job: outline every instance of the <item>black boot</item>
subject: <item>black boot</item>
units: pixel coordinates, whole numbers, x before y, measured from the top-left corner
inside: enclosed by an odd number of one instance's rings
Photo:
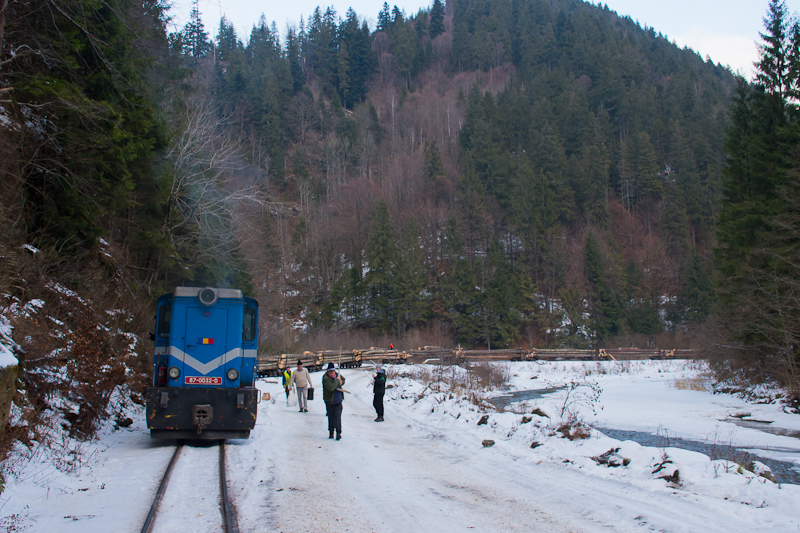
[[[334,437],[334,430],[330,430],[329,433],[329,439],[333,439]]]
[[[338,429],[336,431],[336,440],[340,440],[341,438],[341,431],[342,430]]]

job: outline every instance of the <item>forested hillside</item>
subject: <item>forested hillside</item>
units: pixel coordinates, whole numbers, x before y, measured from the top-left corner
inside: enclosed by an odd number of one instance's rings
[[[49,257],[46,266],[77,287],[86,286],[85,272],[75,267],[94,257],[102,276],[130,278],[127,291],[140,302],[177,284],[236,285],[262,301],[266,345],[287,351],[307,333],[362,331],[418,342],[494,347],[514,345],[587,346],[654,343],[660,334],[691,330],[710,314],[712,301],[711,258],[724,155],[723,139],[736,80],[729,71],[671,43],[663,36],[605,8],[574,0],[453,0],[410,15],[384,3],[373,29],[353,10],[343,14],[319,7],[310,18],[281,36],[267,14],[243,37],[223,18],[212,43],[196,3],[187,26],[168,36],[161,2],[46,0],[37,4],[10,2],[4,10],[2,91],[4,223],[11,247],[30,243]],[[98,253],[102,242],[113,248],[113,261]]]
[[[655,342],[660,333],[705,320],[712,307],[711,253],[723,158],[722,144],[735,82],[730,72],[672,44],[664,37],[606,9],[575,1],[452,2],[413,15],[383,6],[374,32],[352,10],[343,15],[323,9],[283,37],[262,18],[244,43],[225,19],[220,22],[216,56],[210,47],[186,49],[194,60],[215,72],[208,85],[227,119],[242,133],[257,182],[273,202],[257,221],[265,236],[246,248],[260,297],[274,313],[275,348],[284,349],[298,322],[313,329],[361,330],[472,346],[545,345],[593,346]],[[197,41],[196,24],[187,26],[182,39]]]

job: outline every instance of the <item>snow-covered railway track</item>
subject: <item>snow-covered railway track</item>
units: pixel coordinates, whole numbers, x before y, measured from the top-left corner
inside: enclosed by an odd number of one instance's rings
[[[158,531],[192,530],[196,532],[213,531],[220,531],[219,522],[206,515],[219,512],[222,523],[222,530],[226,533],[238,533],[238,527],[235,516],[234,507],[227,490],[224,439],[215,443],[219,450],[218,454],[213,454],[214,443],[187,446],[179,442],[161,480],[149,512],[141,531],[147,533]]]

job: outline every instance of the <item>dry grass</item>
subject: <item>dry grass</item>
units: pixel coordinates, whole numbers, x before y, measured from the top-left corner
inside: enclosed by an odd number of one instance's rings
[[[507,365],[498,365],[490,363],[480,363],[466,367],[447,365],[423,365],[415,366],[409,376],[426,386],[423,393],[428,391],[449,393],[455,396],[465,398],[475,405],[481,405],[485,403],[485,394],[489,391],[504,387],[508,382],[510,375]]]
[[[705,378],[700,377],[696,378],[686,378],[676,379],[673,384],[674,388],[681,390],[689,390],[694,391],[707,392],[711,390],[711,388]]]

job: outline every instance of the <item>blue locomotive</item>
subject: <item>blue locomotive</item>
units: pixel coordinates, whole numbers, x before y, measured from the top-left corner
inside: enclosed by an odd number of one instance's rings
[[[161,295],[157,303],[153,381],[146,394],[146,419],[152,438],[197,439],[247,438],[256,421],[259,394],[254,384],[258,344],[258,301],[244,296],[239,289],[179,287],[170,294]]]

